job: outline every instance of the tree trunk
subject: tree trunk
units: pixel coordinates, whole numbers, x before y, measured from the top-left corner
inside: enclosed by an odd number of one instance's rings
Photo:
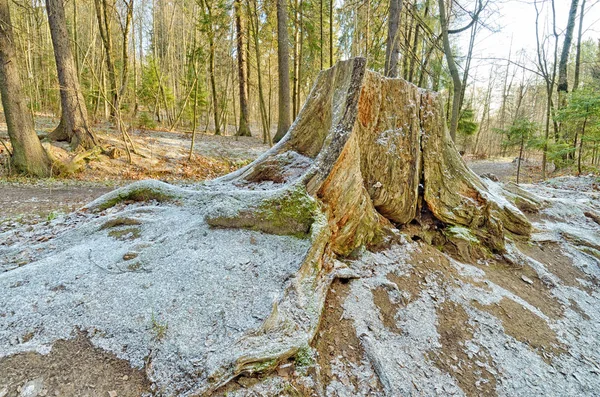
[[[50,176],[51,170],[51,162],[35,131],[32,115],[25,101],[15,53],[14,40],[8,0],[0,0],[0,92],[9,136],[12,147],[11,162],[13,167],[19,172],[34,176],[45,177]]]
[[[240,105],[240,111],[239,126],[236,136],[251,136],[251,132],[248,123],[248,93],[246,76],[247,78],[247,60],[246,47],[244,44],[244,29],[242,17],[241,0],[234,0],[235,13],[236,35],[236,40],[238,64],[239,101]]]
[[[444,52],[453,83],[453,88],[452,107],[450,121],[450,136],[454,142],[456,139],[456,132],[458,127],[460,100],[462,89],[462,84],[452,51],[448,36],[449,22],[446,13],[444,0],[438,0],[440,22],[442,31],[442,39]]]
[[[61,140],[68,140],[74,149],[80,146],[84,149],[89,149],[97,145],[98,141],[90,127],[87,109],[83,95],[80,88],[76,67],[70,45],[66,24],[65,12],[63,0],[46,0],[46,5],[60,87],[61,105],[61,119],[59,125],[50,135],[50,139]]]
[[[585,132],[588,118],[586,117],[584,120],[580,138],[579,148],[578,155],[577,165],[578,169],[577,176],[580,176],[582,171],[581,164],[583,151],[584,139]]]
[[[389,10],[388,29],[386,44],[386,49],[384,73],[386,77],[397,77],[398,70],[399,45],[398,34],[397,34],[400,21],[400,16],[402,8],[402,4],[401,0],[390,0]]]
[[[585,8],[586,0],[582,0],[580,11],[580,14],[578,32],[576,50],[575,69],[574,74],[574,78],[573,91],[577,90],[579,85],[580,77],[581,52],[581,45],[583,30],[583,23]]]
[[[113,56],[111,20],[108,11],[109,5],[106,0],[94,0],[95,7],[99,30],[104,47],[105,53],[105,58],[108,74],[109,89],[110,91],[109,95],[110,101],[109,105],[110,109],[109,113],[112,118],[115,118],[117,114],[117,109],[120,105],[119,100],[119,92],[117,88],[117,79]]]
[[[566,105],[566,94],[568,90],[567,70],[569,54],[570,50],[578,5],[579,0],[571,0],[571,4],[569,14],[567,26],[565,33],[565,37],[560,58],[558,72],[558,81],[557,88],[559,99],[558,106],[561,108]]]
[[[286,134],[290,126],[290,98],[289,75],[289,42],[287,28],[287,0],[277,0],[277,27],[278,57],[278,70],[279,78],[278,99],[279,107],[277,132],[274,138],[274,142],[279,142]]]

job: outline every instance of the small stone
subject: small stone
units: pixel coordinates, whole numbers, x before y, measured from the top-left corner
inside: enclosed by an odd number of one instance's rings
[[[523,281],[531,285],[534,283],[533,280],[532,280],[524,275],[522,275],[521,278]]]
[[[129,379],[128,375],[124,375],[122,379],[125,381],[129,380]]]
[[[116,397],[118,396],[117,392],[113,390],[114,391],[109,391],[108,393],[109,397]]]
[[[19,397],[35,397],[39,396],[43,389],[43,378],[40,377],[33,380],[27,382],[21,387]]]

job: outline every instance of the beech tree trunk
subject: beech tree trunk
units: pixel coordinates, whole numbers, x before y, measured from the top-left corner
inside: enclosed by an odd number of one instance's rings
[[[19,172],[35,176],[43,177],[50,176],[51,170],[51,160],[42,145],[35,131],[33,119],[30,110],[27,106],[18,69],[15,53],[15,45],[10,15],[8,0],[0,0],[0,92],[9,136],[12,147],[11,162],[14,168]]]
[[[287,28],[287,4],[286,0],[277,0],[277,24],[278,70],[279,78],[278,99],[279,107],[277,132],[273,140],[277,142],[281,140],[287,132],[290,127],[290,97],[289,74],[289,42]]]
[[[99,144],[89,124],[87,110],[84,98],[80,88],[76,67],[69,42],[69,37],[66,25],[65,13],[63,0],[46,0],[46,5],[60,87],[61,105],[61,119],[59,125],[50,135],[51,139],[58,140],[68,140],[74,149],[80,146],[85,149],[89,149]]]

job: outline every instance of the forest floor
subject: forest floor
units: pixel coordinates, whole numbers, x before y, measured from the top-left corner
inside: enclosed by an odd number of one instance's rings
[[[189,149],[191,138],[190,132],[134,129],[130,134],[139,155],[132,154],[132,164],[128,162],[119,133],[106,124],[97,124],[94,128],[104,147],[120,148],[116,159],[100,154],[88,159],[81,170],[70,175],[43,180],[39,180],[10,176],[6,166],[8,157],[5,148],[0,145],[0,228],[0,232],[22,223],[36,223],[50,219],[61,213],[71,212],[107,192],[136,180],[155,179],[177,184],[193,183],[227,174],[251,162],[269,148],[257,137],[216,136],[212,134],[197,133],[193,157],[189,161]],[[501,182],[515,181],[517,166],[514,156],[484,160],[466,160],[477,175],[494,174]],[[521,183],[539,182],[541,170],[538,160],[525,161],[521,171]],[[36,117],[36,131],[42,137],[51,131],[56,121],[48,117]],[[55,142],[50,146],[45,144],[57,158],[65,160],[69,157],[68,144]],[[0,140],[9,143],[5,124],[0,122]]]
[[[357,280],[335,280],[328,295],[320,329],[303,360],[288,360],[266,377],[239,377],[215,393],[220,396],[289,396],[454,395],[593,395],[600,381],[598,309],[600,282],[598,225],[569,203],[598,207],[600,179],[596,177],[561,177],[538,184],[539,164],[532,160],[524,165],[522,176],[528,190],[552,201],[554,207],[529,217],[537,230],[531,243],[516,241],[518,248],[528,257],[520,268],[495,259],[469,264],[425,244],[408,238],[404,245],[365,255],[347,263],[361,274]],[[186,161],[190,135],[182,132],[136,131],[131,135],[142,156],[133,155],[133,164],[128,164],[124,155],[112,160],[103,154],[87,163],[83,171],[68,178],[39,181],[3,176],[0,181],[0,246],[4,235],[14,247],[43,243],[46,236],[36,234],[39,227],[55,228],[61,234],[63,216],[115,188],[135,180],[153,178],[184,185],[226,174],[252,161],[268,148],[257,139],[198,135],[193,162]],[[152,390],[143,370],[133,369],[127,362],[97,347],[82,333],[73,338],[56,342],[49,354],[28,352],[0,358],[0,397],[60,395],[71,396],[139,396]],[[502,183],[515,181],[516,165],[512,158],[467,161],[476,174],[494,174]],[[120,146],[120,139],[114,131],[96,127],[106,145]],[[11,339],[11,347],[29,343],[38,329]],[[57,297],[66,288],[60,283],[51,290]],[[12,283],[11,289],[29,286]],[[64,146],[53,149],[60,156]],[[578,227],[589,231],[577,234]],[[151,326],[160,330],[160,322]]]
[[[119,155],[114,159],[100,153],[89,159],[81,170],[70,175],[41,180],[10,176],[6,166],[8,157],[5,148],[0,146],[0,232],[19,224],[41,222],[52,218],[61,213],[67,213],[77,209],[101,195],[135,180],[156,179],[177,184],[192,183],[225,175],[251,162],[269,148],[260,139],[252,137],[216,136],[212,134],[197,133],[193,157],[189,160],[190,133],[177,131],[145,130],[136,129],[130,134],[139,155],[132,154],[132,163],[128,163],[120,135],[106,124],[99,124],[94,127],[103,147],[119,147]],[[51,146],[47,143],[43,144],[59,159],[67,159],[69,155],[67,143],[54,142]],[[36,118],[36,130],[43,138],[51,129],[54,124],[51,118]],[[5,123],[0,123],[0,141],[9,142]]]

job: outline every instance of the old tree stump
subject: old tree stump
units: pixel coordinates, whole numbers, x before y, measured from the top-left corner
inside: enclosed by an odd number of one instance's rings
[[[23,246],[3,248],[6,272],[0,275],[4,316],[0,316],[0,349],[4,356],[29,351],[47,353],[55,341],[83,332],[96,345],[145,370],[157,393],[167,395],[192,395],[212,392],[240,374],[267,372],[311,343],[318,329],[328,288],[335,277],[352,277],[353,269],[343,261],[365,251],[385,248],[407,236],[450,251],[468,261],[492,255],[510,257],[505,244],[511,236],[529,237],[533,227],[520,210],[538,209],[540,200],[513,187],[509,193],[495,183],[481,180],[465,165],[448,135],[440,97],[400,79],[389,79],[365,69],[365,60],[358,57],[321,72],[301,112],[284,139],[250,165],[225,177],[187,188],[151,181],[136,183],[103,196],[50,230],[54,238],[29,244],[27,265],[16,268]]]

